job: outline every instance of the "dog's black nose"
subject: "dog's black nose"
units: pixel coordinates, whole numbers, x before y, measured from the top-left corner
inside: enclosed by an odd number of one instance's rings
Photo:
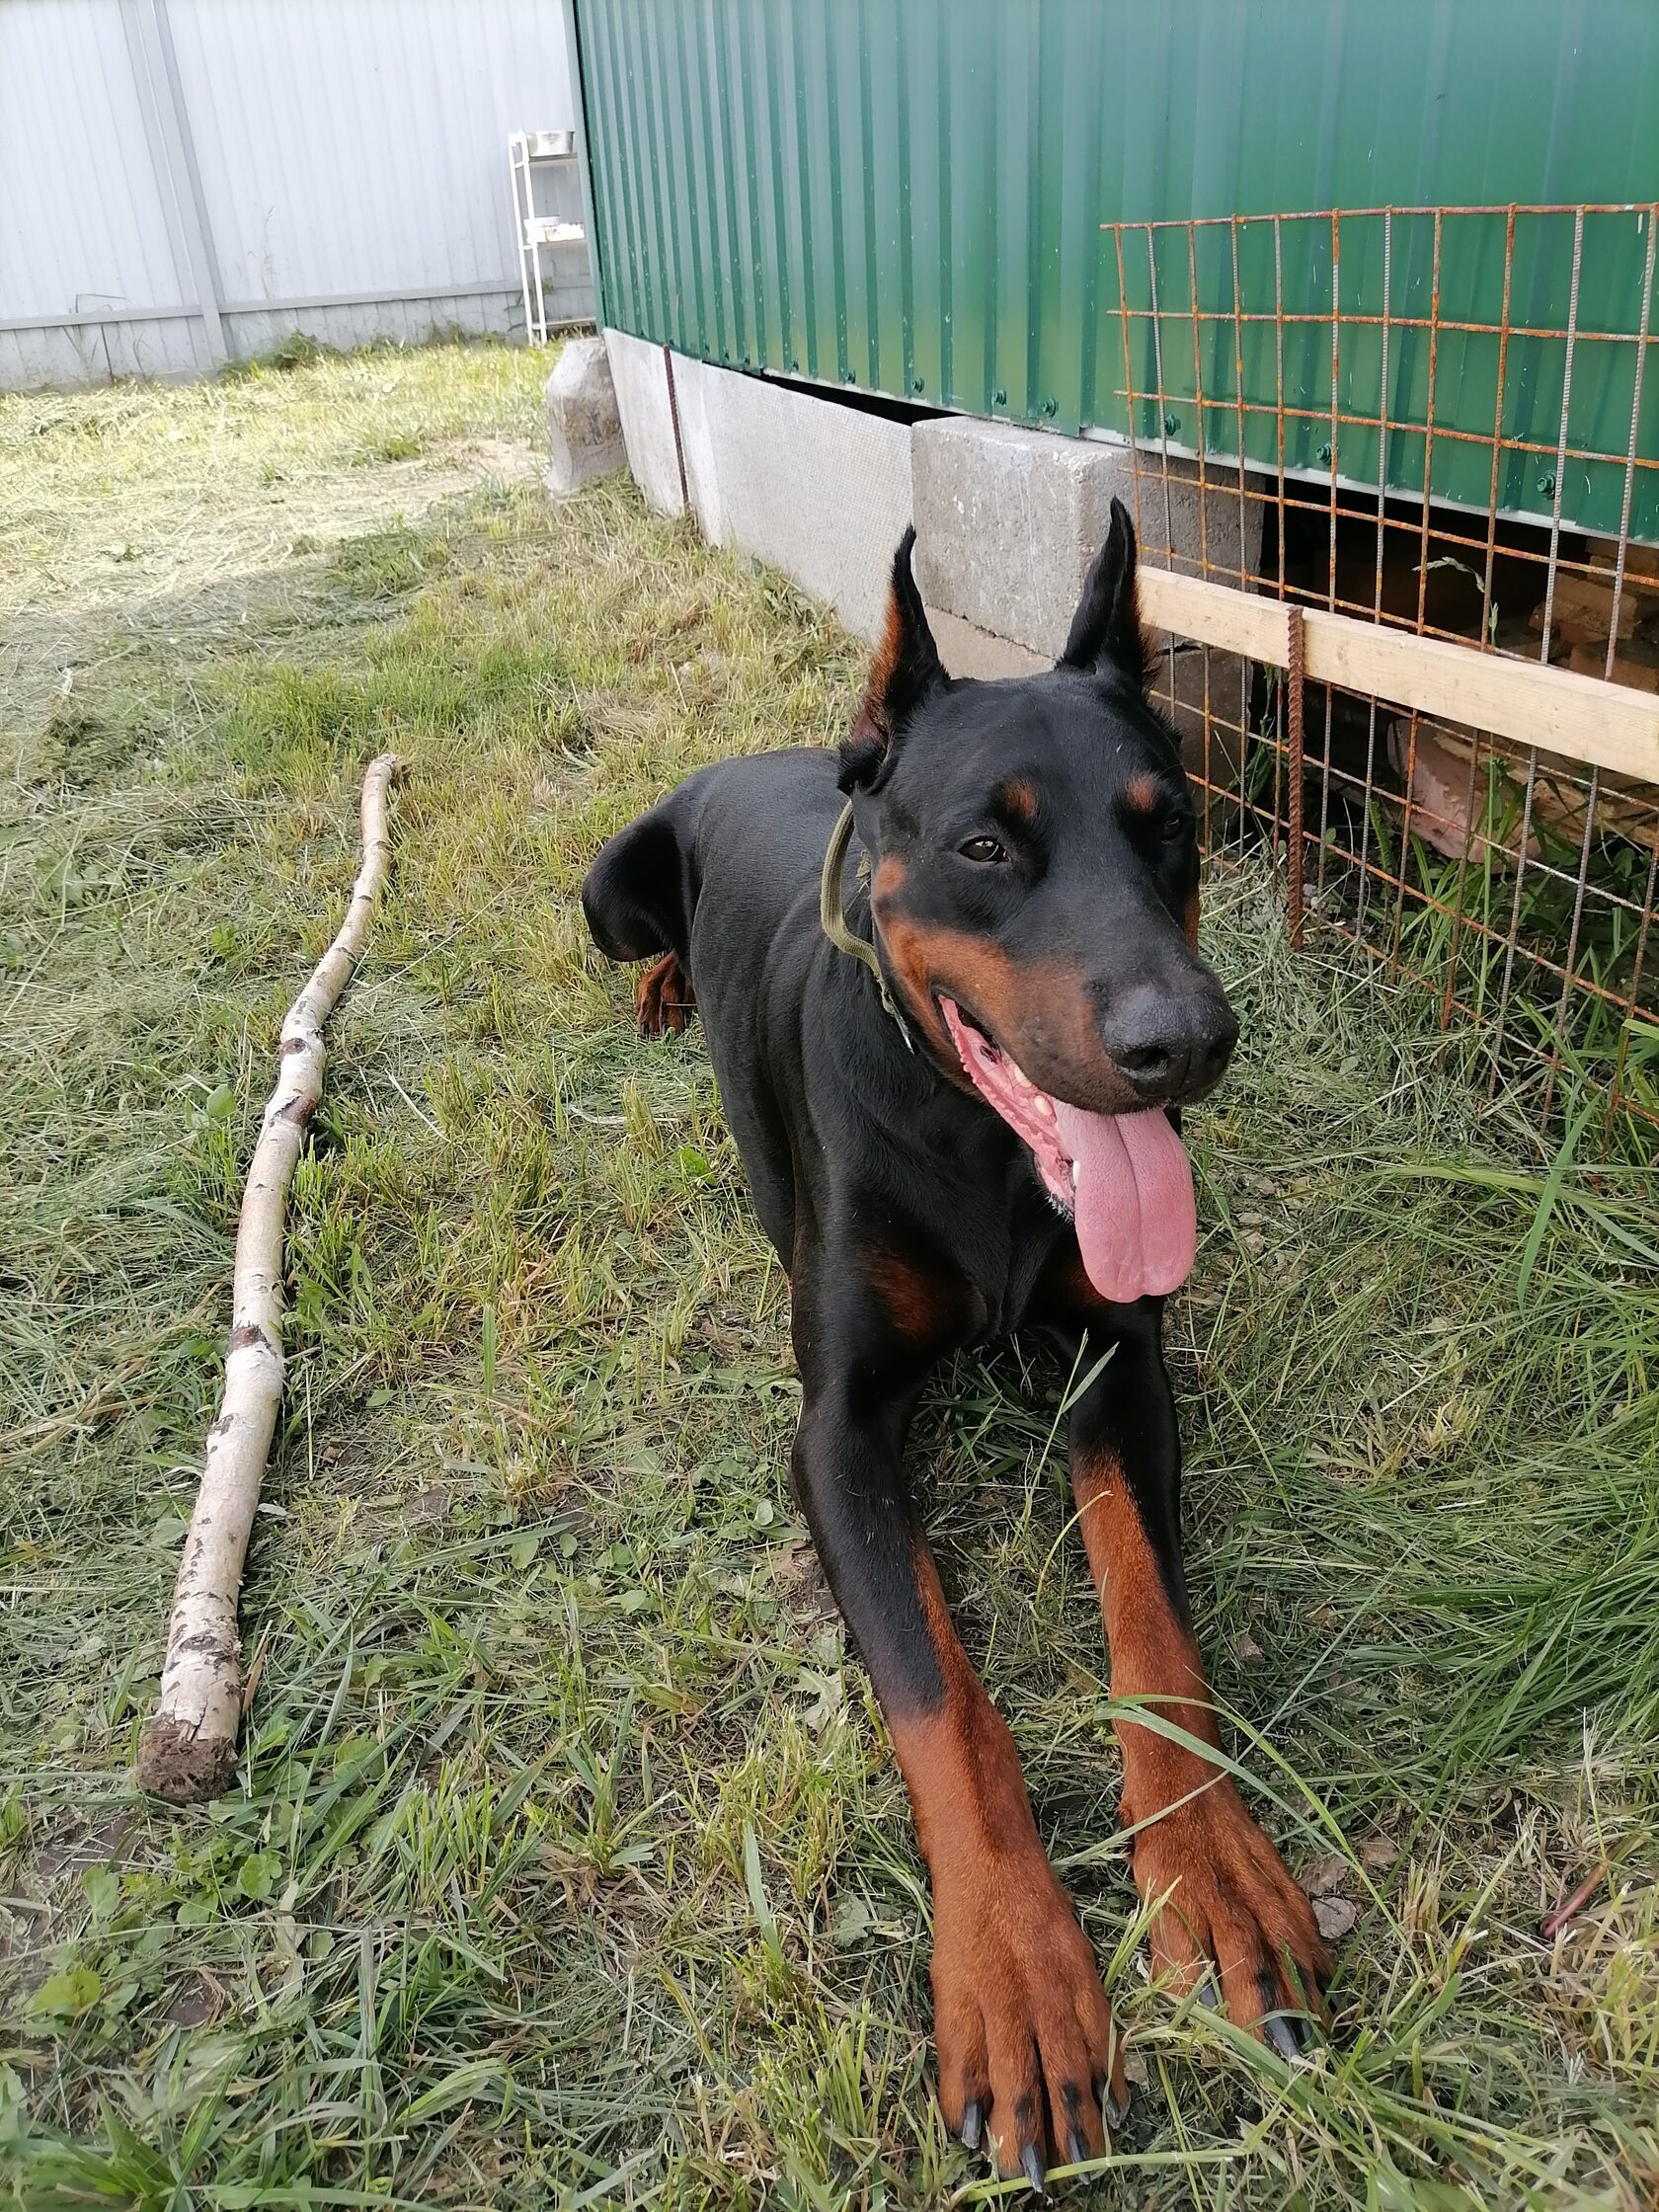
[[[1102,1041],[1115,1066],[1150,1102],[1167,1103],[1205,1091],[1221,1078],[1238,1037],[1237,1021],[1220,990],[1173,993],[1152,985],[1142,985],[1113,1003],[1101,1024]]]

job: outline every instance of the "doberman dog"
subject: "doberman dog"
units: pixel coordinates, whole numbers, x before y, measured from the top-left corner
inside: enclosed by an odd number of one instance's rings
[[[642,1030],[679,1029],[696,1007],[760,1221],[788,1273],[803,1404],[791,1468],[821,1561],[875,1686],[909,1793],[934,1898],[933,1987],[940,2102],[950,2125],[1040,2190],[1048,2164],[1100,2156],[1127,2103],[1122,2059],[1092,1952],[1039,1840],[1013,1742],[960,1644],[901,1469],[907,1429],[928,1371],[950,1350],[1024,1326],[1047,1334],[1086,1381],[1069,1411],[1069,1464],[1078,1517],[1109,1638],[1111,1694],[1147,1717],[1119,1723],[1125,1822],[1158,1966],[1293,2056],[1332,1970],[1310,1908],[1226,1772],[1183,1582],[1177,1423],[1160,1348],[1161,1304],[1192,1268],[1197,1219],[1178,1112],[1221,1079],[1237,1037],[1226,995],[1197,950],[1199,862],[1192,801],[1174,734],[1148,702],[1132,522],[1117,502],[1056,667],[1026,679],[956,681],[944,672],[910,568],[911,531],[895,555],[886,627],[855,724],[838,753],[802,748],[706,766],[603,846],[582,889],[591,934],[611,960],[659,958],[638,988]]]

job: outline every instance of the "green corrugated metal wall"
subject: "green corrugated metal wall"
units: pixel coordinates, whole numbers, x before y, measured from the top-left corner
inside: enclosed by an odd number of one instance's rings
[[[1145,233],[1127,237],[1124,288],[1109,221],[1390,206],[1659,199],[1659,4],[1649,0],[576,0],[604,316],[617,327],[716,362],[859,386],[897,398],[1066,429],[1129,427],[1126,387],[1152,384],[1151,275]],[[1569,443],[1604,455],[1563,472],[1562,517],[1604,531],[1619,526],[1648,222],[1638,210],[1588,218],[1583,235],[1578,329],[1623,334],[1623,344],[1580,336],[1573,370]],[[1199,361],[1163,358],[1171,442],[1194,450],[1202,375],[1207,452],[1237,450],[1231,248],[1224,228],[1198,239]],[[1434,385],[1433,495],[1487,507],[1491,452],[1449,433],[1490,438],[1496,399],[1497,338],[1443,334]],[[1450,320],[1498,322],[1504,259],[1503,220],[1461,218],[1445,227],[1439,312]],[[1565,328],[1572,258],[1571,217],[1521,217],[1516,232],[1512,313],[1533,327]],[[1396,329],[1389,360],[1387,483],[1422,490],[1429,378],[1427,336]],[[1560,339],[1512,340],[1504,402],[1504,436],[1554,444],[1565,362]],[[1287,425],[1288,465],[1375,484],[1379,433],[1329,429],[1296,416]],[[1329,225],[1291,224],[1282,233],[1286,311],[1328,315],[1333,300]],[[1339,304],[1343,317],[1377,315],[1382,303],[1382,224],[1354,220],[1343,227]],[[1392,317],[1429,313],[1433,224],[1394,218],[1388,302]],[[1344,321],[1337,376],[1341,412],[1381,412],[1381,332]],[[1314,415],[1330,406],[1329,330],[1287,339],[1286,397]],[[1556,486],[1546,461],[1506,454],[1499,505],[1547,515]],[[1243,397],[1271,407],[1278,377],[1271,325],[1243,326]],[[1272,236],[1242,232],[1238,294],[1247,308],[1273,307]],[[1155,268],[1161,308],[1190,302],[1187,233],[1161,234]],[[1633,530],[1659,537],[1659,472],[1637,471]],[[1638,447],[1659,460],[1659,378],[1649,357]],[[1275,458],[1275,422],[1247,416],[1246,451]],[[1168,324],[1192,354],[1190,323]],[[1144,409],[1136,433],[1159,434]]]

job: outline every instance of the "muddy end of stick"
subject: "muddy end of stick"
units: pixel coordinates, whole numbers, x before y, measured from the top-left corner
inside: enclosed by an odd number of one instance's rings
[[[193,1803],[221,1794],[233,1779],[236,1767],[236,1743],[234,1737],[204,1736],[176,1721],[158,1716],[149,1720],[142,1733],[134,1771],[138,1784],[144,1792],[177,1803]]]

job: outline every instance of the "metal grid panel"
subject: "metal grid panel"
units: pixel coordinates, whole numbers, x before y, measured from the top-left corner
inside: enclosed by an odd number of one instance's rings
[[[1198,528],[1177,568],[1399,629],[1659,691],[1659,375],[1654,368],[1656,208],[1578,206],[1382,209],[1102,226],[1102,282],[1116,308],[1118,391],[1134,449],[1138,503],[1169,544],[1174,502],[1196,502]],[[1299,686],[1172,640],[1161,680],[1193,750],[1213,851],[1264,842],[1284,864],[1294,926],[1305,907],[1437,993],[1443,1026],[1459,1012],[1484,1025],[1493,1056],[1548,1123],[1563,1065],[1600,1079],[1610,1103],[1659,1123],[1659,967],[1652,942],[1659,850],[1659,788],[1325,686]],[[1210,525],[1226,508],[1228,560],[1211,560]],[[1401,497],[1400,473],[1419,477],[1430,497]],[[1487,487],[1483,510],[1465,497],[1475,472]]]

